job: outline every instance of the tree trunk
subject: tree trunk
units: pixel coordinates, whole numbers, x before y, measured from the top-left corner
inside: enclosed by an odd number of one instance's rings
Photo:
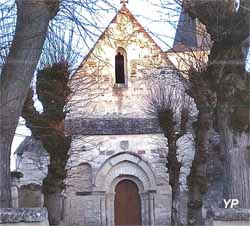
[[[64,122],[66,116],[65,107],[68,95],[70,94],[68,84],[69,75],[68,64],[64,62],[53,63],[52,67],[47,67],[39,71],[37,78],[36,89],[37,95],[43,106],[43,112],[41,113],[37,112],[34,106],[33,94],[31,89],[23,107],[22,115],[26,122],[26,126],[31,129],[32,134],[36,139],[40,140],[43,146],[49,155],[48,175],[43,179],[42,189],[45,199],[45,206],[48,210],[49,214],[49,221],[50,225],[59,225],[61,218],[61,212],[60,195],[65,186],[64,181],[67,175],[66,165],[69,157],[68,153],[71,143],[71,136],[66,136]]]
[[[249,134],[245,133],[235,134],[233,136],[233,132],[229,130],[228,136],[224,137],[225,141],[224,141],[226,152],[226,157],[228,164],[227,164],[229,183],[230,185],[228,191],[228,198],[233,199],[239,199],[239,207],[249,209],[250,207],[250,149],[250,138]]]
[[[0,169],[0,181],[1,185],[0,198],[0,207],[10,207],[11,203],[10,180],[10,166],[11,145],[26,96],[35,70],[40,57],[47,31],[50,19],[54,17],[57,11],[57,6],[54,1],[40,0],[41,1],[31,0],[16,0],[17,10],[17,16],[16,29],[8,57],[1,73],[0,96],[0,124],[1,128],[0,141],[1,162]]]
[[[229,199],[239,199],[239,207],[244,208],[250,209],[250,148],[250,134],[246,132],[236,132],[229,128],[226,118],[227,112],[218,112],[219,124],[219,128],[221,136],[221,140],[222,146],[224,150],[225,156],[225,175],[227,179],[227,186],[225,186],[225,197]]]
[[[204,224],[202,216],[203,196],[207,190],[207,185],[208,181],[207,176],[207,165],[209,146],[209,133],[213,126],[213,120],[214,110],[216,106],[217,101],[217,97],[215,92],[213,89],[212,82],[208,80],[211,76],[211,72],[212,68],[208,67],[206,70],[198,72],[194,69],[190,71],[190,86],[187,92],[193,98],[199,112],[197,121],[194,129],[195,131],[195,153],[190,172],[189,176],[187,177],[188,191],[188,226],[200,226]]]
[[[168,142],[168,143],[167,166],[169,174],[169,183],[172,189],[172,197],[171,218],[171,224],[174,226],[179,226],[181,225],[180,216],[180,186],[179,181],[181,164],[178,160],[177,155],[177,147],[176,143],[178,138],[176,134],[176,131],[174,125],[175,124],[174,119],[174,114],[173,109],[169,109],[164,112],[160,113],[159,118],[159,122],[160,126],[162,129],[165,137],[167,138]]]
[[[48,210],[48,214],[49,222],[50,226],[59,226],[61,218],[62,211],[61,213],[62,206],[61,197],[61,192],[56,192],[54,193],[44,193],[44,205],[47,209]]]
[[[209,86],[202,87],[205,92],[215,92],[217,100],[215,104],[216,112],[216,119],[221,139],[221,145],[226,156],[225,167],[225,173],[229,182],[226,186],[228,189],[226,196],[232,198],[238,198],[240,202],[241,207],[249,208],[249,191],[250,187],[249,166],[250,128],[249,124],[250,116],[250,108],[249,75],[246,75],[245,68],[246,59],[242,51],[242,42],[249,38],[250,32],[249,26],[250,22],[249,18],[250,14],[249,10],[250,4],[250,0],[242,0],[236,5],[234,0],[228,1],[208,1],[210,2],[186,0],[183,1],[186,11],[190,13],[192,17],[197,17],[205,26],[213,42],[208,61],[208,66],[204,77]],[[197,94],[195,100],[200,99]],[[198,145],[196,151],[200,151]],[[191,186],[197,186],[194,184],[190,183]],[[198,108],[201,105],[197,104]],[[193,208],[190,208],[191,213]]]
[[[62,205],[61,204],[61,193],[65,186],[63,181],[66,179],[67,173],[66,166],[69,155],[68,154],[69,148],[70,150],[71,138],[69,137],[60,137],[59,139],[54,136],[50,138],[56,140],[50,148],[46,147],[46,144],[43,139],[43,143],[47,149],[50,156],[50,164],[48,167],[48,172],[47,176],[43,179],[42,190],[44,195],[45,201],[44,206],[48,209],[49,217],[49,221],[50,225],[59,225],[61,218]],[[47,143],[53,143],[47,139],[46,140]]]
[[[218,123],[218,127],[221,137],[221,146],[223,149],[225,156],[225,174],[227,181],[225,196],[226,198],[237,199],[239,200],[239,207],[244,208],[250,208],[250,126],[250,91],[249,74],[246,73],[245,68],[245,57],[242,51],[241,42],[240,42],[235,45],[228,48],[222,45],[224,43],[215,44],[212,50],[217,61],[224,62],[224,63],[219,64],[217,71],[221,71],[220,83],[216,91],[217,91],[218,101],[216,114]]]
[[[207,164],[209,141],[209,132],[212,127],[213,117],[213,111],[210,109],[200,109],[198,116],[198,124],[196,130],[196,150],[190,173],[188,177],[189,196],[188,205],[188,225],[200,226],[204,224],[202,217],[203,196],[207,189]]]
[[[171,221],[173,226],[181,226],[180,211],[180,192],[179,181],[176,187],[175,185],[174,191],[172,191],[172,198]]]
[[[1,134],[0,139],[0,165],[1,166],[0,173],[0,208],[7,207],[11,207],[11,184],[10,165],[10,160],[11,140],[10,142],[7,138],[9,137],[3,136]],[[1,150],[5,150],[3,151],[1,151]],[[3,134],[5,133],[0,133]]]
[[[169,174],[169,184],[171,185],[172,191],[172,208],[171,217],[172,225],[175,226],[180,226],[180,186],[179,182],[180,172],[181,165],[177,158],[177,148],[176,143],[177,139],[175,133],[174,135],[175,130],[171,135],[167,137],[168,139],[168,157],[167,155]]]

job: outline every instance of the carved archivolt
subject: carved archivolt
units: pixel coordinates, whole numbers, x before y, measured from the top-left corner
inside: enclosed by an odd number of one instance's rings
[[[113,192],[115,185],[119,182],[119,178],[129,178],[137,184],[140,191],[149,191],[156,190],[155,176],[152,170],[146,161],[145,161],[140,157],[132,153],[124,152],[116,155],[112,157],[105,161],[98,171],[94,180],[94,191],[106,191]]]

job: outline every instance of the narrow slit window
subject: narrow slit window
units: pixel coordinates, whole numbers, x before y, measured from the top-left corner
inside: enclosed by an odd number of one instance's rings
[[[124,55],[120,52],[119,51],[115,57],[115,75],[116,83],[123,84],[125,84],[125,62]]]

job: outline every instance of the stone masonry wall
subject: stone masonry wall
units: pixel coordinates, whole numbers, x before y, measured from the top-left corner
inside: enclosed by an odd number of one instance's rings
[[[25,147],[23,147],[23,149],[21,153],[16,153],[16,170],[22,172],[23,176],[20,180],[19,186],[26,185],[32,183],[36,184],[41,185],[42,183],[43,178],[46,176],[47,172],[47,167],[49,158],[47,153],[43,147],[40,142],[31,137],[27,137],[24,142],[25,142]]]
[[[171,196],[171,190],[168,183],[168,174],[165,166],[166,162],[166,147],[165,140],[162,134],[142,134],[140,135],[111,135],[84,137],[86,136],[79,136],[73,140],[72,146],[72,150],[75,150],[74,154],[72,153],[69,163],[72,163],[72,169],[76,168],[75,166],[83,162],[87,162],[91,167],[91,171],[85,169],[85,174],[81,173],[81,178],[86,181],[89,177],[90,171],[92,174],[92,187],[95,186],[95,177],[103,163],[113,156],[119,153],[133,153],[139,156],[150,165],[153,171],[157,187],[155,195],[155,219],[158,225],[166,225],[170,222]],[[101,216],[102,214],[100,207],[104,202],[104,194],[90,193],[83,186],[79,188],[79,183],[75,182],[78,185],[74,186],[74,183],[71,179],[71,183],[66,191],[65,224],[68,225],[100,225],[102,220]],[[92,148],[87,146],[90,139]]]
[[[164,73],[164,68],[168,67],[172,67],[172,65],[166,56],[144,29],[127,9],[123,8],[105,31],[96,44],[91,52],[87,56],[73,78],[71,86],[73,91],[73,95],[70,104],[70,113],[68,117],[72,118],[81,116],[95,118],[140,117],[142,118],[146,116],[143,110],[145,103],[144,99],[148,88],[147,83],[150,79],[151,75],[156,74]],[[118,48],[123,48],[126,52],[126,76],[124,85],[115,83],[115,57]]]
[[[214,221],[212,226],[250,226],[250,221]]]
[[[48,219],[48,214],[46,209],[44,208],[21,208],[17,209],[11,208],[7,208],[3,209],[0,209],[0,225],[3,226],[49,226]]]
[[[105,31],[91,51],[87,56],[72,80],[71,86],[72,90],[72,97],[69,104],[69,112],[67,119],[69,130],[73,137],[68,166],[69,171],[65,191],[64,223],[68,226],[82,225],[86,226],[107,225],[111,226],[107,220],[113,214],[110,208],[111,204],[109,191],[101,192],[96,191],[95,178],[101,167],[114,156],[121,152],[123,165],[129,166],[127,153],[141,158],[143,164],[147,166],[152,170],[152,175],[147,179],[155,182],[153,190],[141,195],[141,201],[147,203],[142,211],[145,219],[154,218],[155,222],[151,223],[156,225],[169,226],[171,213],[171,190],[166,165],[166,140],[160,130],[156,120],[145,113],[146,101],[146,95],[149,89],[149,85],[152,79],[170,73],[166,68],[173,68],[172,64],[153,40],[127,9],[123,7]],[[126,52],[125,61],[125,84],[115,84],[115,56],[119,48],[123,48]],[[124,168],[121,174],[116,178],[129,176],[133,169],[138,169],[140,164],[131,164],[132,169]],[[145,178],[133,178],[138,181],[146,179],[148,175],[144,175]],[[23,161],[23,166],[27,167],[29,162]]]

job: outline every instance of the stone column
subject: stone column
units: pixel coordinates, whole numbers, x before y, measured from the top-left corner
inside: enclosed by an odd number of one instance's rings
[[[107,224],[105,225],[110,226],[115,226],[115,220],[114,207],[115,193],[107,193],[106,196],[106,210]]]
[[[149,222],[151,226],[154,226],[155,224],[155,196],[154,198],[155,193],[154,191],[150,191],[149,194],[149,210],[150,222]]]
[[[150,225],[150,213],[149,209],[150,211],[149,204],[149,193],[147,192],[142,192],[140,193],[141,205],[141,216],[142,226],[146,226]]]
[[[106,203],[106,199],[105,192],[104,194],[100,194],[100,218],[101,226],[107,226],[106,218],[107,212]]]

